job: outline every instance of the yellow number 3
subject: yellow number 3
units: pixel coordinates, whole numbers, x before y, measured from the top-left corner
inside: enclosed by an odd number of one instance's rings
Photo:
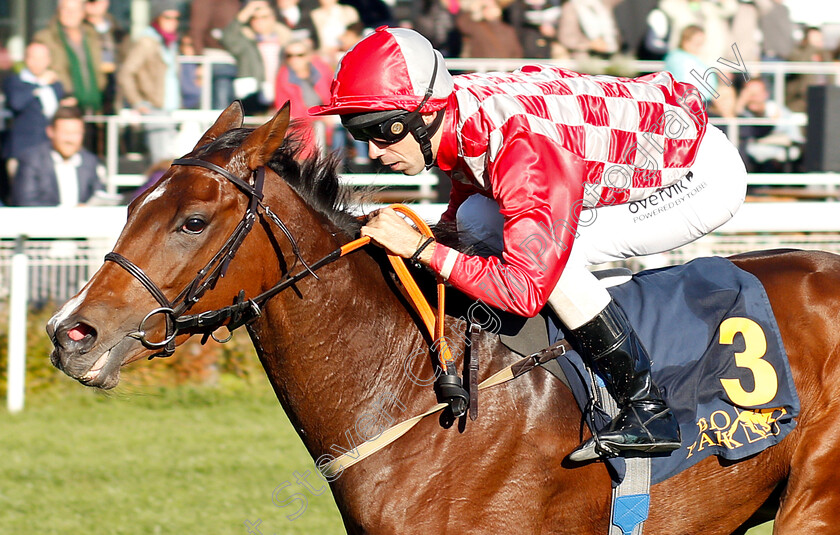
[[[747,368],[753,372],[755,388],[752,392],[745,391],[739,379],[720,379],[721,384],[732,402],[737,405],[744,407],[753,407],[770,402],[776,395],[778,388],[778,377],[773,365],[762,359],[766,352],[767,346],[765,335],[761,327],[755,322],[749,319],[741,317],[731,317],[722,322],[720,329],[720,344],[732,345],[736,333],[741,333],[745,342],[745,351],[735,354],[735,362],[738,367]]]

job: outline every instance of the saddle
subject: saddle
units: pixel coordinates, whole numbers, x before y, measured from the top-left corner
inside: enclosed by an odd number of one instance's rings
[[[501,323],[497,335],[500,343],[515,353],[523,357],[531,357],[529,361],[514,368],[516,377],[538,365],[549,372],[571,389],[569,381],[557,361],[558,357],[567,351],[572,350],[571,345],[563,338],[552,340],[550,324],[559,325],[559,321],[547,306],[541,313],[531,318],[513,315],[501,315]],[[472,409],[477,402],[478,393],[475,388],[480,352],[478,348],[481,344],[478,336],[479,328],[473,323],[470,332],[470,345],[472,349],[470,363],[470,387],[471,400],[476,399],[470,404]],[[632,277],[632,271],[626,268],[614,268],[592,272],[607,288],[630,281]],[[474,415],[475,411],[471,410],[471,418],[475,419]]]
[[[756,278],[722,257],[697,259],[684,265],[640,272],[631,277],[629,270],[622,269],[596,273],[613,297],[622,307],[651,355],[653,375],[679,422],[683,441],[682,448],[670,453],[654,455],[651,464],[651,483],[658,483],[711,455],[734,461],[750,456],[781,441],[795,426],[799,403],[783,344],[764,288]],[[542,367],[563,381],[571,390],[593,433],[609,423],[607,402],[597,390],[601,379],[587,368],[580,357],[562,338],[562,331],[551,341],[549,333],[557,330],[559,323],[551,312],[545,311],[532,319],[500,314],[501,324],[497,333],[501,343],[516,353],[531,357],[526,365]],[[618,457],[607,461],[614,482],[621,482],[625,472],[625,458]],[[471,361],[480,359],[480,346],[471,348]],[[470,377],[478,365],[470,361]]]

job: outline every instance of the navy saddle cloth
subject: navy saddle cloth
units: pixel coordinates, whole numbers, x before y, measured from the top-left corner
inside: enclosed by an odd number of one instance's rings
[[[608,290],[623,309],[651,355],[653,379],[661,388],[680,425],[683,446],[674,452],[653,456],[651,483],[658,483],[713,454],[729,460],[745,458],[779,442],[795,427],[799,404],[788,361],[768,298],[759,280],[722,257],[696,259],[684,265],[640,272],[629,282]],[[590,376],[577,352],[571,351],[557,359],[567,376],[578,403],[583,411],[590,399]],[[615,482],[624,478],[624,460],[619,457],[608,461]],[[610,421],[597,407],[592,411],[595,427],[600,429]]]

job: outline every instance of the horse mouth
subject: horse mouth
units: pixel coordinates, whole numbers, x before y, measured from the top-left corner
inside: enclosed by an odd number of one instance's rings
[[[91,386],[97,386],[93,383],[98,379],[101,374],[102,370],[106,365],[111,354],[111,348],[104,353],[94,362],[89,371],[77,379],[82,383]]]
[[[115,387],[119,383],[120,377],[120,369],[123,363],[124,351],[120,350],[120,342],[107,350],[97,358],[87,371],[81,374],[68,374],[85,386],[103,389],[110,389]]]

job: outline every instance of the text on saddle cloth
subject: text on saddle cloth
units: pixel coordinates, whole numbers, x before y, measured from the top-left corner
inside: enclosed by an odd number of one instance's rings
[[[779,442],[795,427],[799,404],[787,357],[769,301],[762,285],[754,276],[738,268],[725,258],[699,258],[685,265],[641,272],[629,282],[609,289],[614,299],[619,302],[651,355],[653,376],[680,424],[683,445],[677,451],[653,457],[651,483],[658,483],[713,454],[729,460],[743,459]],[[571,351],[557,359],[571,383],[578,404],[583,409],[590,400],[588,374],[578,353]],[[621,457],[608,460],[614,480],[621,481],[624,473],[624,461]],[[609,423],[609,418],[595,410],[595,426],[599,428]]]

